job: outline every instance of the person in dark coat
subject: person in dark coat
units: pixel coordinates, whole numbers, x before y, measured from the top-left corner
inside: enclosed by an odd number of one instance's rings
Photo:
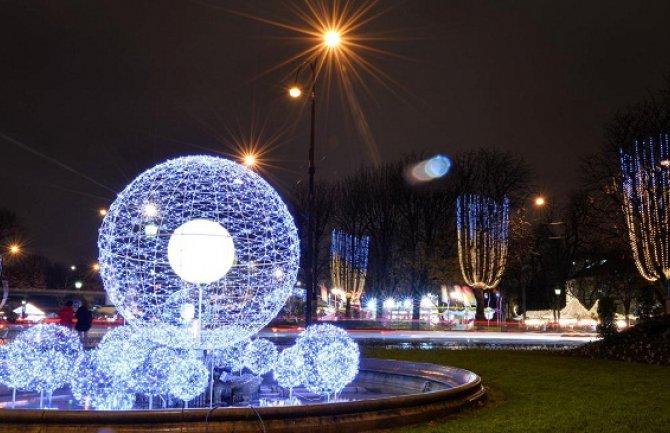
[[[88,306],[85,300],[83,300],[75,315],[77,322],[74,329],[78,332],[84,346],[85,348],[88,344],[88,332],[92,326],[93,317],[91,312],[88,308]]]

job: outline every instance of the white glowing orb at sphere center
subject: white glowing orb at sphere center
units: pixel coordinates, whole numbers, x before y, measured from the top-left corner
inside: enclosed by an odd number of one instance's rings
[[[203,219],[195,219],[187,222],[178,227],[171,236],[168,245],[168,260],[171,267],[177,275],[185,281],[198,284],[206,284],[214,282],[225,276],[233,265],[235,249],[231,235],[225,228],[215,221]]]

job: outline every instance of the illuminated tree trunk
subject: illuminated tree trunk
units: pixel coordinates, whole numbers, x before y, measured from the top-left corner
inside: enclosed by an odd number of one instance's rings
[[[331,277],[333,286],[342,290],[346,293],[346,303],[345,311],[347,317],[351,317],[351,306],[356,304],[360,305],[360,299],[363,293],[367,271],[369,240],[369,236],[354,236],[346,234],[342,231],[334,230],[332,234],[331,247]]]
[[[659,282],[665,288],[666,304],[666,315],[670,313],[670,158],[668,135],[654,139],[635,143],[632,154],[625,153],[622,148],[620,153],[622,180],[623,209],[631,247],[636,266],[642,277],[652,282]]]
[[[508,248],[509,200],[505,198],[501,204],[487,197],[475,195],[464,195],[457,198],[457,227],[459,260],[461,269],[465,282],[479,292],[485,289],[493,289],[499,284],[506,266]]]

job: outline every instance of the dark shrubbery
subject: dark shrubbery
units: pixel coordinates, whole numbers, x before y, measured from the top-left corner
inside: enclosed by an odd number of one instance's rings
[[[592,358],[615,359],[630,362],[638,362],[652,364],[670,365],[670,316],[661,318],[645,320],[634,327],[620,333],[616,333],[602,340],[584,345],[568,352],[572,354]]]
[[[614,301],[611,297],[605,295],[599,298],[599,302],[597,312],[600,319],[600,323],[598,326],[598,331],[601,336],[606,339],[610,338],[615,335],[616,335],[617,331],[615,320],[616,305]]]

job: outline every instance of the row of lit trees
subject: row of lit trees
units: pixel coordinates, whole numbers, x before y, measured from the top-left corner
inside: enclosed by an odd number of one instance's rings
[[[477,281],[471,281],[481,299],[481,290],[496,286],[505,265],[507,234],[507,211],[510,204],[522,205],[526,200],[529,187],[530,171],[522,159],[510,153],[493,150],[479,150],[465,153],[455,157],[452,172],[443,178],[419,185],[407,182],[403,173],[421,157],[410,157],[402,161],[364,168],[344,179],[331,183],[318,185],[315,225],[317,240],[318,281],[327,285],[336,284],[331,255],[331,233],[334,228],[349,236],[351,240],[369,237],[367,274],[365,280],[365,292],[380,299],[399,291],[413,296],[413,317],[419,318],[419,300],[429,291],[437,292],[444,281],[461,282],[473,275]],[[478,207],[471,203],[465,204],[470,214],[468,221],[472,230],[468,240],[457,229],[458,197],[480,197],[487,202],[487,207]],[[300,218],[306,208],[306,193],[298,190],[295,214]],[[463,256],[478,257],[477,261],[467,260],[458,266],[458,233],[460,233]],[[349,289],[355,303],[361,287],[355,286],[340,289]],[[485,277],[489,284],[481,285],[479,278],[492,271],[494,278]],[[494,203],[499,205],[494,212],[490,212]],[[378,301],[379,315],[382,307]]]

